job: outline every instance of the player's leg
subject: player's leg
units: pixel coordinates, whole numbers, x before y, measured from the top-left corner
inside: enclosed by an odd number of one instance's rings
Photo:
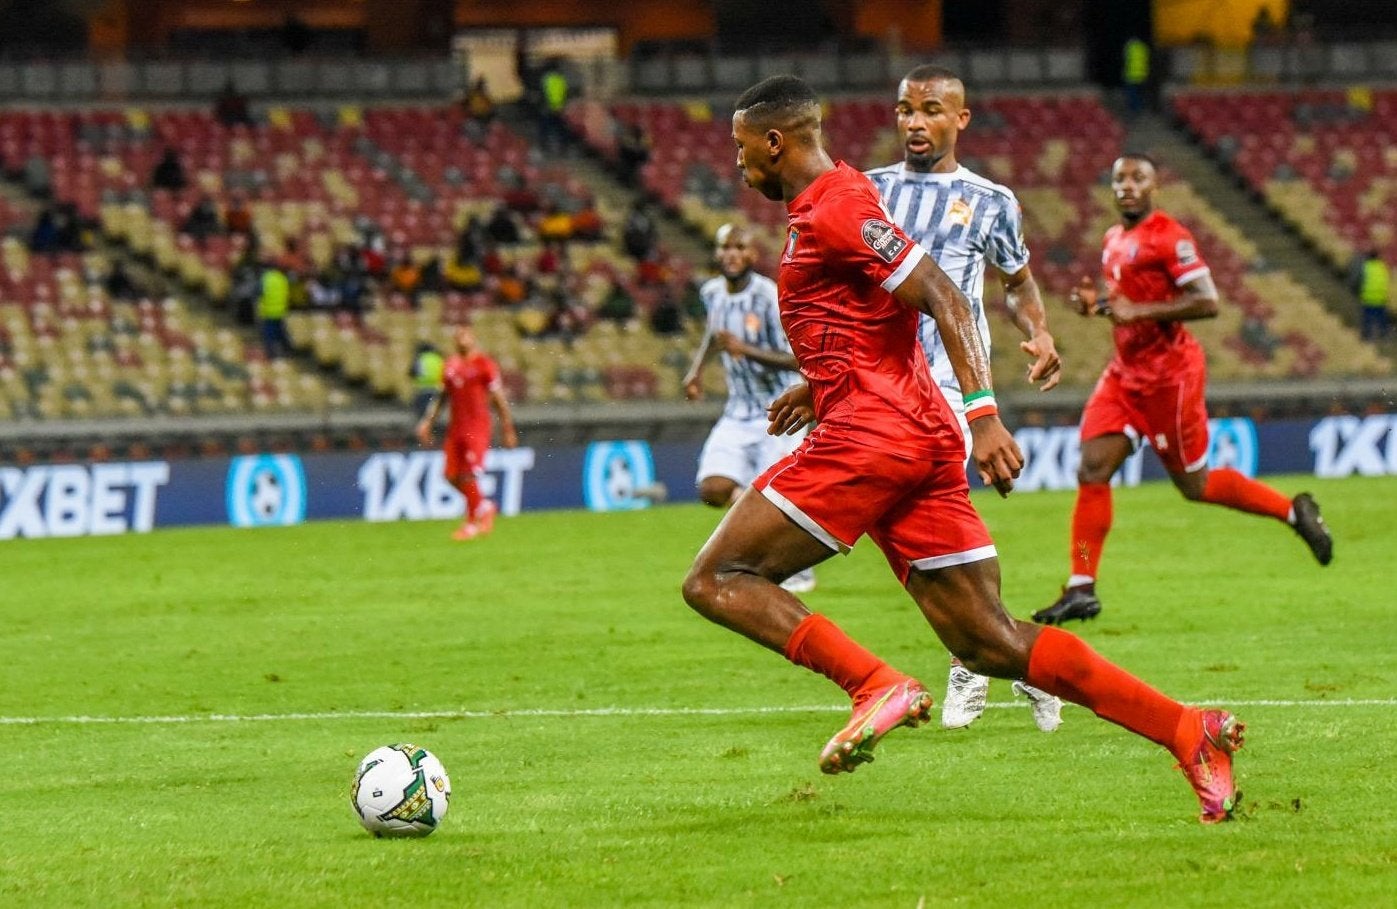
[[[443,440],[444,465],[443,473],[447,481],[462,494],[465,504],[462,523],[452,535],[453,539],[460,540],[472,539],[479,534],[474,518],[475,511],[479,506],[481,496],[475,476],[469,465],[469,447],[464,439],[449,433]]]
[[[1083,440],[1081,447],[1081,458],[1078,471],[1078,489],[1071,520],[1070,575],[1058,599],[1049,606],[1032,614],[1034,622],[1055,625],[1072,619],[1085,620],[1095,617],[1102,609],[1095,591],[1095,583],[1105,543],[1113,522],[1113,502],[1110,479],[1136,448],[1132,437],[1124,432],[1109,432]]]
[[[748,464],[748,458],[744,452],[738,421],[722,416],[711,430],[700,453],[696,475],[696,485],[699,498],[704,504],[718,508],[726,508],[733,504],[756,475]]]
[[[748,450],[754,478],[798,448],[808,434],[808,430],[804,429],[792,435],[772,435],[767,432],[767,422],[764,417],[751,422],[750,428],[753,433]],[[781,582],[782,588],[794,594],[811,593],[818,586],[815,571],[813,567],[795,573]]]
[[[1241,746],[1243,726],[1232,715],[1220,710],[1201,710],[1185,707],[1099,655],[1081,639],[1056,628],[1043,628],[1010,618],[999,599],[999,562],[993,557],[963,564],[910,572],[905,585],[940,638],[972,671],[1001,678],[1020,679],[1041,690],[1090,709],[1099,716],[1161,745],[1174,754],[1200,801],[1202,822],[1211,823],[1229,818],[1238,798],[1232,774],[1232,753]]]
[[[854,707],[850,720],[827,744],[820,757],[821,769],[829,773],[843,772],[871,759],[872,746],[895,727],[920,724],[929,714],[933,701],[918,682],[897,671],[846,636],[832,621],[811,612],[776,582],[850,547],[908,482],[894,470],[873,470],[877,455],[834,432],[824,433],[820,444],[806,443],[799,455],[776,462],[733,506],[695,559],[682,587],[686,603],[706,617],[784,655],[789,661],[830,678],[850,695]],[[907,461],[901,469],[923,469],[916,461]]]
[[[1152,437],[1158,435],[1164,442],[1159,453],[1173,483],[1185,498],[1272,518],[1289,524],[1305,542],[1321,565],[1327,565],[1332,559],[1332,539],[1312,496],[1305,492],[1292,499],[1270,486],[1231,468],[1208,469],[1207,461],[1209,443],[1207,414],[1204,399],[1202,375],[1187,378],[1175,389],[1163,389],[1155,396],[1158,400],[1152,420],[1159,425],[1152,428]]]

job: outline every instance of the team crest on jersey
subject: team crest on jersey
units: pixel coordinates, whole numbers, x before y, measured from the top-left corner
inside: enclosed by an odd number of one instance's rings
[[[788,261],[793,259],[799,234],[794,228],[789,231],[788,240],[783,255],[783,259]]]
[[[862,224],[861,235],[866,245],[888,263],[892,263],[907,246],[907,241],[898,236],[895,230],[888,223],[878,219],[868,219]]]
[[[759,335],[762,326],[761,319],[754,313],[747,313],[744,318],[744,326],[745,332],[749,337]]]
[[[1130,262],[1135,262],[1139,251],[1139,245],[1138,241],[1131,241],[1127,247],[1127,257]]]
[[[964,198],[957,198],[949,205],[947,216],[947,220],[952,223],[956,223],[966,227],[970,224],[972,213],[972,207]]]
[[[1176,243],[1175,250],[1176,257],[1179,264],[1185,266],[1194,264],[1198,261],[1198,257],[1196,249],[1193,243],[1185,239],[1181,239]]]

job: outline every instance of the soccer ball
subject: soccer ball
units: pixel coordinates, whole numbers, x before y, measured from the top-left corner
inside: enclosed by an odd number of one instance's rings
[[[377,837],[424,837],[435,831],[447,812],[451,793],[449,777],[439,759],[424,748],[404,743],[376,748],[361,761],[355,774],[351,790],[351,803],[362,825]]]

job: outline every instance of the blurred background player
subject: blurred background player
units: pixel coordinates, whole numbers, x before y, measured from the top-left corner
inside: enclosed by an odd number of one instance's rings
[[[1061,378],[1061,362],[1048,327],[1040,293],[1028,264],[1029,252],[1023,236],[1020,206],[1012,191],[961,166],[956,157],[956,140],[971,118],[962,81],[949,69],[927,65],[911,70],[900,82],[896,106],[897,128],[905,150],[903,162],[867,171],[895,223],[933,257],[969,301],[972,318],[986,353],[991,350],[991,337],[983,300],[986,264],[999,270],[1009,311],[1026,340],[1019,347],[1034,360],[1028,371],[1029,382],[1041,382],[1043,392],[1055,387]],[[952,657],[941,722],[946,729],[968,726],[984,712],[990,678],[972,673]],[[919,337],[934,379],[959,421],[969,455],[971,438],[965,414],[965,401],[934,319],[924,314],[919,318]],[[1031,700],[1036,726],[1048,733],[1061,723],[1061,700],[1016,680],[1013,687]]]
[[[446,360],[442,370],[442,393],[436,397],[417,426],[417,435],[423,446],[432,444],[433,428],[444,401],[449,399],[450,419],[443,442],[445,478],[464,495],[466,505],[463,523],[453,534],[453,540],[468,540],[491,532],[497,507],[479,491],[478,478],[484,469],[484,460],[492,435],[491,407],[499,417],[503,445],[508,448],[517,447],[518,438],[509,404],[504,394],[500,371],[494,360],[479,349],[473,329],[463,324],[454,331],[455,353]]]
[[[706,332],[682,384],[690,401],[703,398],[702,370],[715,354],[719,355],[725,372],[727,396],[723,414],[711,430],[700,453],[696,480],[699,497],[707,505],[726,509],[768,467],[799,445],[805,434],[768,435],[768,406],[783,390],[800,381],[797,364],[780,321],[775,282],[753,270],[758,256],[748,229],[726,223],[716,231],[714,258],[721,274],[705,282],[699,292],[706,311]],[[808,592],[816,587],[813,569],[803,570],[785,581],[783,586],[794,592]]]
[[[1103,300],[1093,279],[1084,275],[1070,296],[1083,316],[1104,315],[1112,320],[1116,352],[1087,401],[1081,423],[1081,456],[1071,534],[1071,573],[1060,599],[1033,615],[1035,621],[1048,624],[1095,617],[1102,609],[1094,587],[1105,540],[1112,523],[1111,477],[1144,440],[1148,440],[1183,497],[1287,521],[1302,538],[1322,566],[1332,559],[1333,542],[1312,496],[1304,492],[1290,499],[1271,487],[1230,468],[1208,470],[1209,429],[1205,401],[1206,367],[1203,349],[1182,322],[1217,316],[1218,296],[1209,270],[1188,230],[1153,204],[1158,183],[1156,164],[1148,155],[1130,152],[1113,162],[1111,186],[1121,223],[1108,229],[1103,242],[1102,273],[1107,294]]]
[[[1204,824],[1230,819],[1237,801],[1231,755],[1242,743],[1242,724],[1227,711],[1194,709],[1172,700],[1108,661],[1074,635],[1015,620],[1002,607],[997,549],[969,497],[962,438],[945,399],[936,391],[916,336],[917,312],[935,316],[968,399],[974,458],[981,480],[1007,496],[1023,466],[1023,454],[999,419],[990,386],[990,365],[972,323],[966,298],[933,260],[886,217],[873,185],[859,171],[831,160],[822,143],[820,101],[806,82],[793,76],[775,76],[753,86],[738,100],[732,122],[742,179],[769,200],[785,202],[789,228],[780,267],[780,311],[807,383],[780,397],[807,396],[821,421],[796,451],[774,464],[735,502],[693,563],[682,587],[685,600],[697,613],[837,683],[852,699],[851,717],[823,748],[818,762],[824,773],[850,772],[869,760],[878,741],[896,728],[924,723],[933,701],[920,683],[890,666],[774,582],[850,548],[868,533],[941,641],[978,673],[1029,681],[1169,749],[1196,793]],[[781,431],[788,416],[778,400],[772,411],[772,431]]]

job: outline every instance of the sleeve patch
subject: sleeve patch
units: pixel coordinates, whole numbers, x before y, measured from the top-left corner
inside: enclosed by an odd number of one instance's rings
[[[1175,246],[1175,253],[1179,266],[1189,266],[1198,263],[1198,255],[1194,243],[1186,239],[1179,239]]]
[[[907,246],[907,241],[900,237],[891,225],[881,219],[869,219],[863,222],[861,233],[862,239],[868,247],[886,262],[893,263]]]

